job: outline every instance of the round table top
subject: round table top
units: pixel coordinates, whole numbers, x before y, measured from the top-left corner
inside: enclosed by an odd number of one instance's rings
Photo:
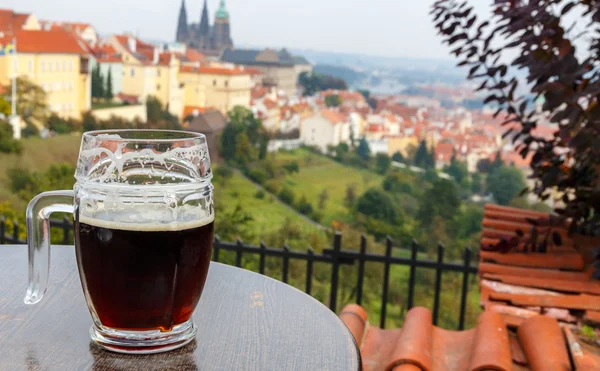
[[[179,370],[360,370],[360,356],[350,332],[334,313],[313,298],[290,286],[264,276],[240,269],[216,263],[211,263],[207,282],[199,304],[193,316],[198,328],[197,339],[179,350],[153,355],[127,355],[112,353],[101,349],[90,340],[88,331],[92,322],[84,297],[77,271],[75,253],[72,247],[58,246],[52,248],[49,289],[40,304],[30,306],[23,304],[27,275],[27,248],[23,245],[0,245],[0,370],[64,370],[103,369]]]

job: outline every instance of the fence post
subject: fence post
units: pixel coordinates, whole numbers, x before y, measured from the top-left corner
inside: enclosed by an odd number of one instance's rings
[[[219,237],[218,234],[215,238],[213,249],[213,261],[218,262],[219,262],[220,242],[221,242]]]
[[[386,247],[384,267],[384,276],[382,298],[381,310],[380,321],[380,326],[383,330],[385,327],[385,323],[387,311],[387,306],[389,286],[390,264],[391,266],[390,260],[392,253],[393,242],[390,236],[386,236]]]
[[[260,244],[260,248],[259,267],[259,273],[264,275],[265,271],[265,257],[266,259],[265,253],[266,249],[266,245],[261,240]]]
[[[329,306],[332,311],[336,313],[337,303],[337,294],[339,270],[339,256],[341,249],[341,241],[342,235],[339,231],[335,233],[333,250],[331,252],[332,263],[331,278],[331,286]]]
[[[236,259],[235,263],[238,268],[242,266],[242,254],[243,242],[242,240],[238,238],[236,242],[238,248],[236,252]]]
[[[284,254],[283,257],[282,278],[283,283],[288,283],[289,265],[289,252],[290,252],[289,248],[287,244],[284,244],[283,249]]]
[[[13,243],[17,244],[19,240],[19,225],[17,221],[15,220],[13,223]]]
[[[314,251],[309,245],[308,250],[307,262],[306,281],[305,290],[306,294],[310,295],[311,293],[312,285],[313,263],[314,255]]]
[[[469,272],[471,257],[472,252],[470,247],[468,245],[464,251],[464,267],[462,287],[461,298],[460,312],[459,323],[459,330],[463,330],[465,321],[466,311],[466,306],[468,291],[468,284]]]
[[[444,246],[440,243],[437,250],[437,262],[436,273],[435,286],[434,301],[433,320],[433,324],[436,325],[438,324],[438,320],[440,299],[442,273],[441,267],[443,263],[444,250]]]
[[[411,245],[411,254],[410,273],[409,277],[408,296],[408,311],[414,306],[414,292],[416,276],[416,267],[417,255],[418,245],[417,241],[413,239]]]
[[[357,304],[362,305],[363,284],[364,278],[365,258],[364,257],[366,253],[367,243],[366,235],[362,234],[361,237],[361,241],[360,250],[358,274],[357,291],[356,298]]]
[[[4,217],[0,217],[0,244],[4,244],[6,243],[5,238],[5,219]]]

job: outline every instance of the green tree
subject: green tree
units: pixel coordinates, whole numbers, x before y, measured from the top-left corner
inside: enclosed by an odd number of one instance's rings
[[[353,207],[354,204],[356,200],[356,185],[354,184],[348,184],[346,188],[345,201],[345,205],[349,208]]]
[[[382,184],[384,190],[395,193],[405,193],[413,195],[416,193],[413,186],[413,182],[410,181],[402,174],[398,172],[392,172],[387,175]]]
[[[477,194],[478,194],[482,193],[483,189],[483,179],[480,173],[474,173],[471,178],[471,189],[472,193]]]
[[[395,152],[392,156],[392,160],[396,162],[403,163],[405,163],[406,159],[404,157],[401,152]]]
[[[299,173],[300,169],[299,165],[297,161],[293,160],[285,164],[283,167],[290,175],[295,173]]]
[[[421,202],[421,206],[417,215],[417,218],[424,227],[429,227],[436,216],[438,216],[447,221],[453,220],[459,210],[461,203],[459,190],[455,182],[444,179],[438,179],[433,182],[433,186],[424,193]]]
[[[106,83],[105,94],[104,96],[107,100],[112,101],[114,95],[112,83],[112,70],[109,66],[108,72],[106,78]]]
[[[376,172],[383,175],[384,174],[388,171],[391,165],[391,160],[386,154],[382,153],[378,153],[375,158],[375,162]]]
[[[392,198],[383,191],[373,188],[364,193],[357,201],[357,211],[367,216],[380,220],[385,221],[391,224],[395,223],[397,214]]]
[[[338,107],[341,105],[342,101],[339,95],[335,94],[331,95],[329,95],[325,97],[325,103],[327,107]]]
[[[47,103],[47,94],[41,87],[35,84],[25,77],[19,77],[16,79],[17,85],[16,89],[17,101],[16,106],[17,114],[23,118],[23,120],[30,124],[34,124],[39,127],[43,127],[48,110]],[[9,86],[7,88],[9,92],[12,87]]]
[[[5,116],[9,116],[11,113],[11,103],[7,100],[6,100],[4,96],[0,96],[0,114],[4,115]]]
[[[226,160],[230,162],[247,163],[257,158],[262,159],[266,158],[269,138],[268,134],[264,128],[261,120],[257,119],[251,111],[241,106],[235,106],[228,114],[229,118],[229,122],[222,132],[219,143],[221,156]],[[256,156],[251,159],[241,159],[236,156],[239,138],[242,133],[245,133],[251,146],[256,150]]]
[[[294,192],[290,189],[287,187],[285,187],[279,192],[278,196],[281,201],[289,205],[293,205],[295,197]]]
[[[414,165],[418,167],[425,168],[429,167],[427,166],[429,154],[425,140],[422,140],[419,145],[415,153],[414,158]]]
[[[243,131],[237,138],[236,150],[235,154],[236,162],[243,166],[247,165],[248,163],[257,159],[258,155],[256,147],[253,146],[250,141],[247,134]]]
[[[146,105],[147,117],[148,121],[156,123],[160,121],[162,117],[163,107],[159,99],[153,96],[148,96],[146,99]]]
[[[356,152],[363,160],[367,161],[370,158],[371,152],[367,141],[364,137],[360,140],[358,148],[357,147]]]
[[[11,125],[7,122],[0,120],[0,152],[5,153],[21,153],[22,149],[22,145],[20,141],[13,139],[13,131]]]
[[[359,89],[358,92],[367,100],[369,99],[371,94],[369,90],[363,89]]]
[[[468,175],[468,171],[467,164],[463,162],[457,160],[456,155],[454,153],[451,159],[450,165],[446,167],[445,172],[451,176],[460,184]]]
[[[319,199],[318,206],[319,210],[324,210],[326,206],[326,203],[329,197],[327,189],[325,187],[319,195]]]
[[[460,214],[457,219],[458,231],[457,237],[463,239],[468,238],[474,234],[481,232],[481,225],[483,218],[483,210],[481,206],[475,205],[473,204],[466,207],[465,211]]]
[[[491,161],[489,159],[485,158],[478,161],[477,166],[477,171],[481,173],[485,173],[486,174],[490,172],[491,165]]]
[[[493,194],[495,200],[501,205],[507,205],[516,197],[517,197],[526,186],[524,177],[520,170],[514,167],[510,167],[503,165],[498,168],[494,169],[489,175],[487,179],[487,192]]]
[[[311,215],[313,212],[313,208],[310,202],[308,202],[308,201],[304,195],[303,195],[299,202],[298,201],[297,209],[299,212],[305,215]]]

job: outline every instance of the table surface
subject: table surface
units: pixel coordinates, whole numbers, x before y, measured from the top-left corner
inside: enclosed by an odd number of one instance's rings
[[[247,271],[216,263],[211,264],[205,289],[193,317],[198,327],[197,339],[181,349],[161,354],[132,356],[113,353],[101,349],[91,342],[88,332],[92,322],[83,294],[76,266],[74,247],[54,246],[52,250],[49,288],[43,300],[38,305],[30,306],[23,304],[27,275],[27,250],[25,245],[0,245],[0,370],[124,370],[128,369],[161,370],[354,370],[360,369],[360,356],[350,332],[334,313],[317,301],[300,291],[278,281]]]

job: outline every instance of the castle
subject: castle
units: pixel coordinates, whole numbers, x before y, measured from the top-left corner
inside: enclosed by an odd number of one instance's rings
[[[208,13],[207,0],[204,1],[204,5],[200,20],[200,23],[194,23],[188,24],[186,7],[185,6],[185,0],[182,0],[179,16],[176,34],[176,41],[185,44],[190,47],[195,48],[207,55],[214,56],[220,56],[225,49],[234,47],[230,32],[230,23],[229,14],[225,5],[225,0],[220,0],[220,4],[215,16],[214,26],[210,25]]]

